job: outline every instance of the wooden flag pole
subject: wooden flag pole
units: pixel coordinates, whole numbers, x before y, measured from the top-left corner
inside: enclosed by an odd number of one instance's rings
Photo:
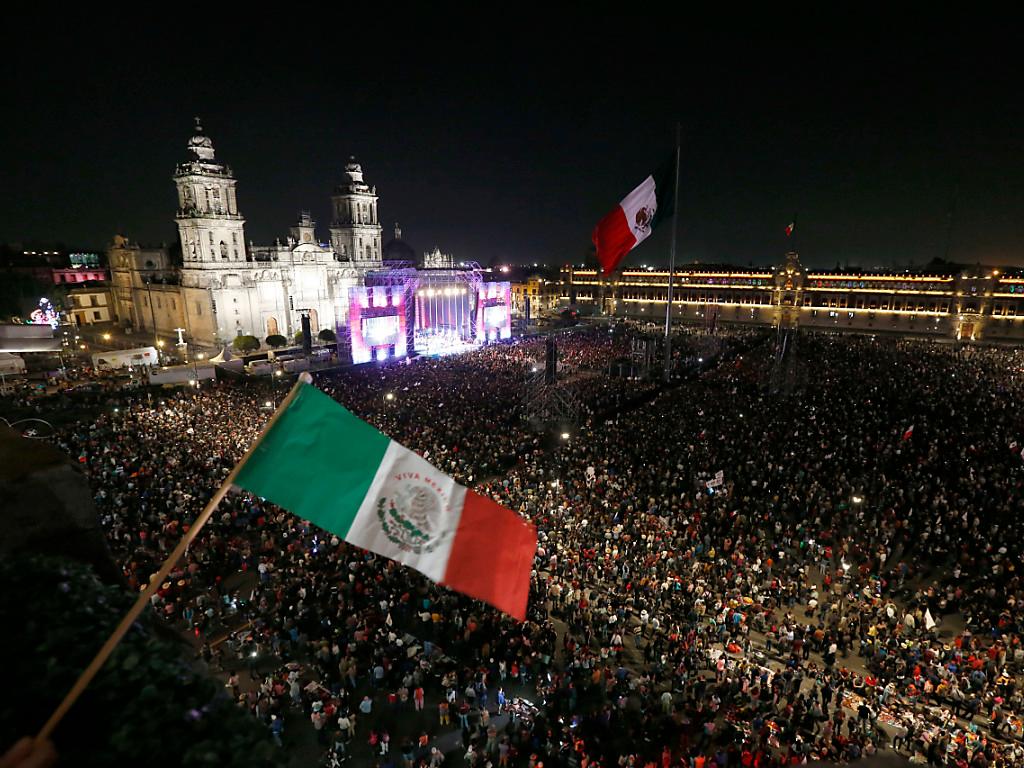
[[[127,613],[36,736],[37,743],[47,740],[65,715],[102,667],[167,576],[177,563],[228,492],[239,470],[295,396],[304,382],[299,379],[268,421],[259,435],[214,494],[173,551]]]

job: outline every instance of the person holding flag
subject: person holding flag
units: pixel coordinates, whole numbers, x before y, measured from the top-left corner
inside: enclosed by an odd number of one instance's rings
[[[95,676],[233,486],[250,491],[342,537],[351,544],[409,565],[437,582],[492,605],[524,622],[537,539],[534,525],[490,499],[460,485],[417,454],[388,438],[312,385],[312,375],[304,372],[240,461],[234,467],[124,617],[35,737],[35,744],[45,744],[62,719]]]

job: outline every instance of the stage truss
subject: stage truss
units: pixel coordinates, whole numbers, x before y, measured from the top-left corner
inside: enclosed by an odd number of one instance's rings
[[[544,431],[556,427],[560,429],[570,424],[578,424],[583,406],[572,388],[560,384],[557,369],[552,383],[548,383],[546,376],[544,355],[526,365],[523,395],[523,417],[535,430]]]

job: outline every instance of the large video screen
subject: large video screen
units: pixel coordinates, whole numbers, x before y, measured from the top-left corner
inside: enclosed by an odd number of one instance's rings
[[[383,361],[398,357],[403,357],[407,354],[406,323],[406,289],[403,284],[378,286],[352,287],[349,292],[349,329],[353,363],[366,363],[372,360]]]
[[[376,345],[388,343],[394,343],[395,337],[399,330],[398,315],[362,318],[362,334],[367,343],[371,345]]]
[[[511,338],[511,318],[510,314],[511,298],[510,282],[485,283],[479,291],[477,299],[478,303],[476,335],[478,343],[485,343]]]
[[[484,307],[484,322],[487,328],[492,328],[502,326],[505,324],[508,314],[508,308],[502,305]]]

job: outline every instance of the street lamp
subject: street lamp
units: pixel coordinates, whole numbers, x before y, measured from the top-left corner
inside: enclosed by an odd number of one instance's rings
[[[564,442],[565,441],[569,440],[570,436],[570,433],[566,432],[562,432],[561,434],[561,438]]]
[[[102,337],[104,341],[110,341],[111,337],[111,333],[103,333]]]
[[[394,400],[395,396],[393,392],[388,392],[385,396],[385,400],[390,402]]]

